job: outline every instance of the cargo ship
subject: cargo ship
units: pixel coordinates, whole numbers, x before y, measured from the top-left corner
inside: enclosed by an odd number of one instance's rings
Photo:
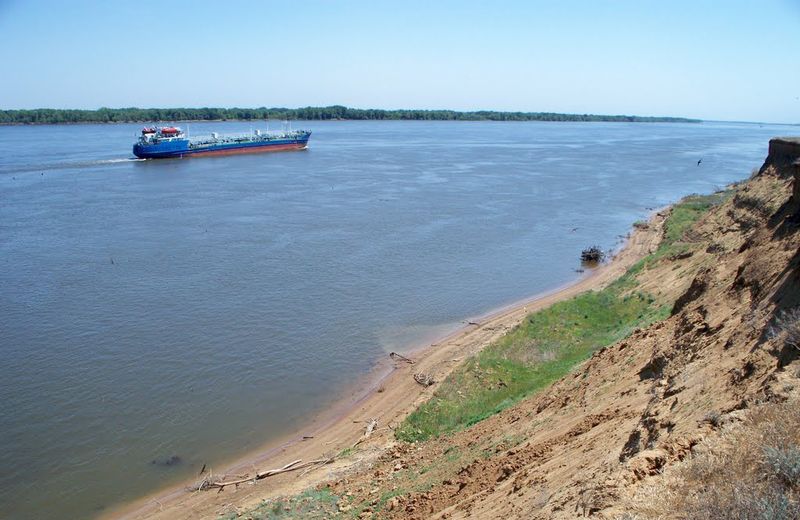
[[[145,159],[156,158],[172,158],[280,151],[306,149],[311,132],[302,130],[279,132],[263,132],[258,130],[249,134],[223,135],[213,133],[209,136],[190,139],[179,127],[144,127],[138,140],[133,146],[133,152],[136,157]]]

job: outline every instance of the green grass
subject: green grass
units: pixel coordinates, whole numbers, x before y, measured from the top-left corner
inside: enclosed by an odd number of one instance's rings
[[[687,251],[692,247],[692,243],[686,240],[686,233],[710,208],[720,204],[732,196],[732,191],[728,190],[708,195],[690,195],[674,205],[669,216],[664,225],[664,235],[657,251],[642,262],[646,264],[650,264],[663,258]]]
[[[656,251],[636,263],[621,277],[614,283],[620,287],[630,289],[636,287],[636,276],[644,270],[651,267],[661,260],[690,250],[697,247],[697,243],[686,240],[686,234],[699,219],[704,214],[712,207],[719,205],[733,195],[733,190],[727,190],[708,195],[691,195],[674,205],[664,225],[664,236]]]
[[[257,507],[247,512],[245,517],[257,520],[267,520],[297,518],[309,519],[318,518],[328,518],[337,512],[337,504],[339,497],[326,488],[317,490],[312,488],[298,495],[290,497],[283,497],[265,501]],[[235,513],[225,518],[233,520],[242,516]]]
[[[653,322],[666,316],[669,309],[655,304],[652,297],[640,293],[626,294],[621,286],[616,284],[604,290],[588,292],[531,315],[520,325],[457,369],[446,379],[430,400],[422,405],[406,419],[396,433],[398,439],[408,441],[422,440],[470,426],[502,410],[559,379],[598,348],[611,344],[629,335],[633,329]]]
[[[691,195],[674,206],[665,224],[664,239],[655,253],[637,263],[622,277],[605,289],[585,293],[528,316],[525,322],[463,364],[447,377],[430,400],[409,415],[396,432],[396,438],[405,441],[419,441],[468,427],[512,405],[558,380],[598,349],[627,337],[635,328],[644,326],[667,317],[671,305],[657,303],[652,296],[636,291],[637,274],[659,260],[691,247],[685,240],[686,233],[709,208],[724,201],[731,194],[722,192],[707,196]]]
[[[348,447],[343,449],[338,453],[337,458],[341,458],[346,457],[350,455],[355,451],[353,447]]]
[[[680,240],[688,229],[710,208],[724,201],[730,195],[726,192],[718,192],[710,195],[690,195],[674,206],[668,219],[665,223],[664,239],[660,247],[667,247]]]

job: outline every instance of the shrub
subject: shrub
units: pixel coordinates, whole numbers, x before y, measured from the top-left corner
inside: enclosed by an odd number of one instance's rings
[[[741,422],[722,429],[722,434],[697,446],[692,457],[667,469],[662,475],[643,485],[626,505],[626,509],[644,519],[695,519],[746,520],[753,519],[800,520],[800,403],[796,399],[781,403],[769,403],[750,410]]]
[[[770,336],[783,341],[785,345],[791,346],[800,350],[800,307],[795,308],[787,311],[781,311],[776,317],[773,324],[770,328]]]
[[[716,428],[720,426],[722,422],[722,418],[721,414],[717,411],[712,410],[707,413],[700,422],[707,423]]]
[[[768,446],[764,448],[764,460],[763,462],[765,473],[777,479],[787,486],[791,487],[800,486],[800,447],[793,445],[786,447],[782,447]]]

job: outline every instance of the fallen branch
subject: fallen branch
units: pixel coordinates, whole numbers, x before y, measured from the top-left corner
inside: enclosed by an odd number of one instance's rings
[[[377,426],[377,419],[372,418],[366,428],[365,434],[364,435],[364,439],[369,438],[374,431]]]
[[[323,463],[328,463],[333,459],[319,459],[310,461],[303,463],[301,459],[291,462],[280,468],[258,472],[253,476],[247,476],[239,478],[235,480],[225,481],[214,481],[209,478],[202,481],[198,487],[198,490],[203,490],[217,488],[221,491],[225,486],[235,486],[247,482],[252,482],[283,473],[287,472],[294,471]]]
[[[237,486],[242,483],[253,482],[272,476],[287,472],[305,469],[301,474],[301,476],[316,468],[331,463],[336,459],[333,455],[329,457],[314,460],[303,463],[301,459],[293,461],[280,468],[272,469],[260,472],[256,472],[254,476],[243,476],[233,480],[223,481],[215,481],[213,477],[213,473],[201,481],[196,488],[198,490],[218,489],[220,493],[226,486]],[[373,418],[367,424],[364,435],[353,444],[351,448],[355,447],[371,436],[377,428],[378,423],[377,419]]]
[[[406,362],[410,364],[414,364],[416,362],[412,360],[395,352],[390,352],[389,357],[394,360],[397,361],[402,361]]]
[[[300,478],[306,474],[311,471],[334,461],[335,457],[331,456],[325,459],[320,459],[318,463],[313,465],[308,466],[302,473],[301,471]]]
[[[351,449],[354,448],[364,441],[368,439],[372,434],[377,426],[378,423],[375,417],[368,422],[364,435],[354,443],[351,447]]]

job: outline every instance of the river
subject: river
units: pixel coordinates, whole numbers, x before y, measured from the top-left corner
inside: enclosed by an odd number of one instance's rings
[[[0,127],[0,441],[0,518],[82,518],[188,478],[204,464],[218,467],[294,430],[331,404],[390,351],[421,345],[457,328],[463,320],[575,280],[581,248],[596,244],[606,249],[617,247],[633,222],[691,192],[707,193],[748,176],[764,160],[769,137],[796,133],[796,127],[736,123],[668,124],[499,122],[343,121],[294,123],[313,132],[308,151],[155,161],[134,160],[130,148],[141,125],[101,125]],[[189,123],[190,133],[251,131],[264,123]]]

